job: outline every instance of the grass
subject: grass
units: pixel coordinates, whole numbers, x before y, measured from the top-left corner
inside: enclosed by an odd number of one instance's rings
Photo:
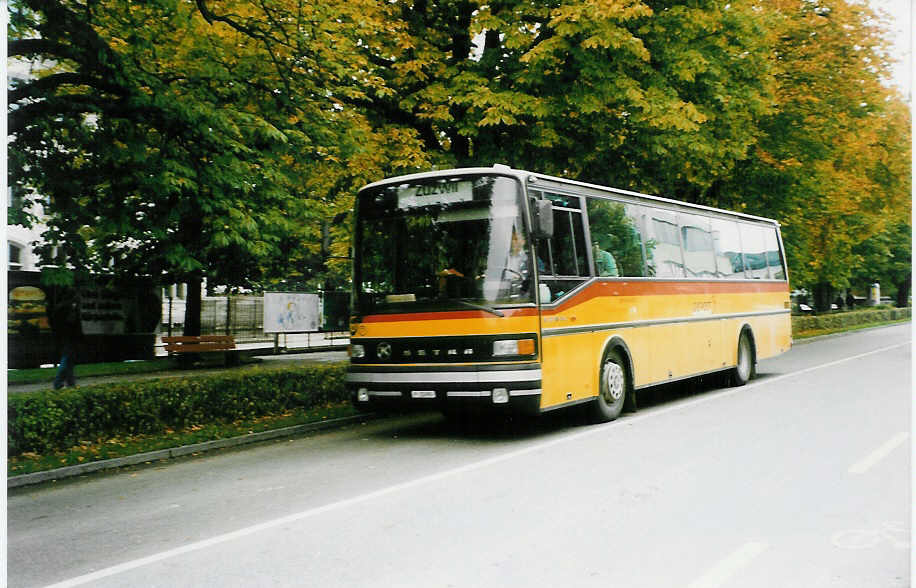
[[[76,377],[141,374],[176,369],[178,365],[176,360],[172,359],[140,360],[139,361],[78,364],[75,368]],[[47,368],[21,369],[8,369],[7,374],[7,381],[11,384],[20,384],[50,382],[54,379],[56,372],[56,366]]]
[[[7,473],[10,477],[68,466],[154,451],[281,428],[355,415],[356,411],[349,402],[326,405],[308,410],[298,410],[284,414],[234,422],[199,425],[180,431],[166,431],[157,435],[144,435],[121,438],[86,440],[67,450],[45,455],[30,453],[8,457]]]

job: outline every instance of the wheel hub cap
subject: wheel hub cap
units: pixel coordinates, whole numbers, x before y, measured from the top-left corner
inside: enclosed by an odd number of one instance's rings
[[[603,395],[608,403],[614,403],[620,400],[624,392],[624,373],[622,367],[612,361],[605,364],[604,373],[604,386]]]

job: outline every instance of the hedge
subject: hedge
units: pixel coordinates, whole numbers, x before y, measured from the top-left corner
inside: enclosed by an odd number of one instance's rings
[[[911,308],[884,308],[882,309],[868,310],[809,316],[793,316],[792,321],[792,327],[793,333],[799,333],[826,329],[843,328],[855,326],[887,322],[904,319],[911,317]]]
[[[348,399],[344,380],[345,370],[343,365],[307,365],[268,369],[251,368],[217,374],[93,385],[56,391],[45,391],[11,394],[8,398],[8,456],[29,452],[42,453],[70,448],[82,441],[185,429],[194,425],[233,421],[282,413],[296,408],[307,409]]]

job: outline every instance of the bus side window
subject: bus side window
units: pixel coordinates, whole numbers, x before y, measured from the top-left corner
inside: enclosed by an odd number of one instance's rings
[[[786,279],[786,275],[784,269],[780,251],[776,227],[765,229],[765,243],[766,255],[771,279]]]
[[[552,239],[538,241],[536,248],[537,261],[541,278],[541,288],[549,288],[549,296],[541,295],[541,302],[554,301],[568,293],[582,283],[590,274],[588,263],[587,243],[582,216],[579,206],[578,197],[570,196],[563,197],[547,194],[554,202],[554,234]]]
[[[687,277],[711,278],[716,276],[716,261],[714,251],[713,237],[710,228],[710,222],[707,217],[681,213],[678,217],[681,236],[684,262],[684,267]]]
[[[541,239],[537,241],[536,251],[537,267],[540,274],[553,274],[553,267],[550,252],[550,242],[546,239]]]
[[[744,279],[744,263],[738,225],[736,221],[719,218],[714,218],[710,221],[715,254],[716,272],[716,277],[727,279]]]
[[[766,242],[766,228],[762,226],[745,222],[740,222],[740,231],[745,263],[745,270],[749,277],[753,279],[769,279],[770,275],[768,269]]]
[[[586,256],[581,214],[577,212],[554,209],[554,225],[553,252],[554,270],[557,275],[575,276],[588,275]]]
[[[595,275],[602,276],[642,277],[646,275],[646,254],[640,229],[641,217],[645,215],[645,207],[606,199],[588,198],[587,205],[591,242],[594,248],[595,267]],[[612,257],[602,263],[602,257],[606,254]]]
[[[649,208],[648,231],[652,238],[647,243],[647,249],[651,249],[652,253],[651,258],[654,270],[654,277],[684,277],[683,257],[681,249],[680,236],[674,213],[656,208]]]

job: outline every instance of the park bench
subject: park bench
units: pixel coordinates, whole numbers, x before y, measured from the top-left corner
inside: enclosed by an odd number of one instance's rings
[[[217,352],[224,353],[225,365],[234,365],[238,364],[238,359],[234,337],[230,335],[204,335],[200,336],[163,336],[162,340],[165,345],[165,349],[170,356],[174,355],[181,356],[185,354],[196,354]]]

